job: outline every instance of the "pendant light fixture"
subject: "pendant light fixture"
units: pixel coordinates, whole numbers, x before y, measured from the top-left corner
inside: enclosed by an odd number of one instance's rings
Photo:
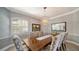
[[[46,16],[46,11],[47,7],[43,7],[44,11],[44,18],[42,20],[43,24],[47,24],[48,22],[48,20]]]

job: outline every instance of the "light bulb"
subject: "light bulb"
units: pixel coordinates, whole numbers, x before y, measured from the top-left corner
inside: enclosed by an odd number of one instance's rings
[[[42,21],[45,25],[46,23],[47,25],[48,21],[47,19],[43,19]]]

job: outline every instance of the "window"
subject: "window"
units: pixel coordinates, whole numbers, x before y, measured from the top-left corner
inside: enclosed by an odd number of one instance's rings
[[[28,21],[27,20],[17,19],[13,19],[11,23],[12,24],[11,28],[11,32],[14,33],[25,32],[23,31],[28,32]]]
[[[62,22],[60,23],[56,23],[52,24],[52,31],[66,31],[66,22]]]

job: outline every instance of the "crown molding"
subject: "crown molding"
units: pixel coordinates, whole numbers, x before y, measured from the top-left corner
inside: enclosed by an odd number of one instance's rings
[[[61,17],[72,14],[78,11],[79,11],[79,8],[78,8],[74,10],[63,14],[61,14],[57,16],[49,18],[49,20],[50,20]]]
[[[22,15],[29,18],[34,19],[40,21],[40,18],[38,18],[34,16],[33,15],[28,13],[29,12],[24,12],[20,10],[15,9],[17,8],[11,7],[4,7],[11,12],[15,13],[16,14]]]
[[[76,9],[65,13],[52,17],[50,17],[49,20],[50,20],[61,17],[71,14],[75,13],[75,12],[79,11],[79,8]],[[27,15],[32,18],[37,19],[41,20],[39,19],[41,18],[33,17],[33,15],[26,13],[28,14],[25,14],[23,11],[23,13],[13,8],[9,8],[7,7],[5,8],[11,11],[14,11],[24,15]]]

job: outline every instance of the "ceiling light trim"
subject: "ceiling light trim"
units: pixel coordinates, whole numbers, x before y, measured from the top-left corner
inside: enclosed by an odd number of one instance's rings
[[[48,19],[51,20],[57,18],[58,18],[68,15],[72,14],[79,11],[79,8],[76,9],[69,12],[67,12],[63,14],[57,16],[51,17]]]

